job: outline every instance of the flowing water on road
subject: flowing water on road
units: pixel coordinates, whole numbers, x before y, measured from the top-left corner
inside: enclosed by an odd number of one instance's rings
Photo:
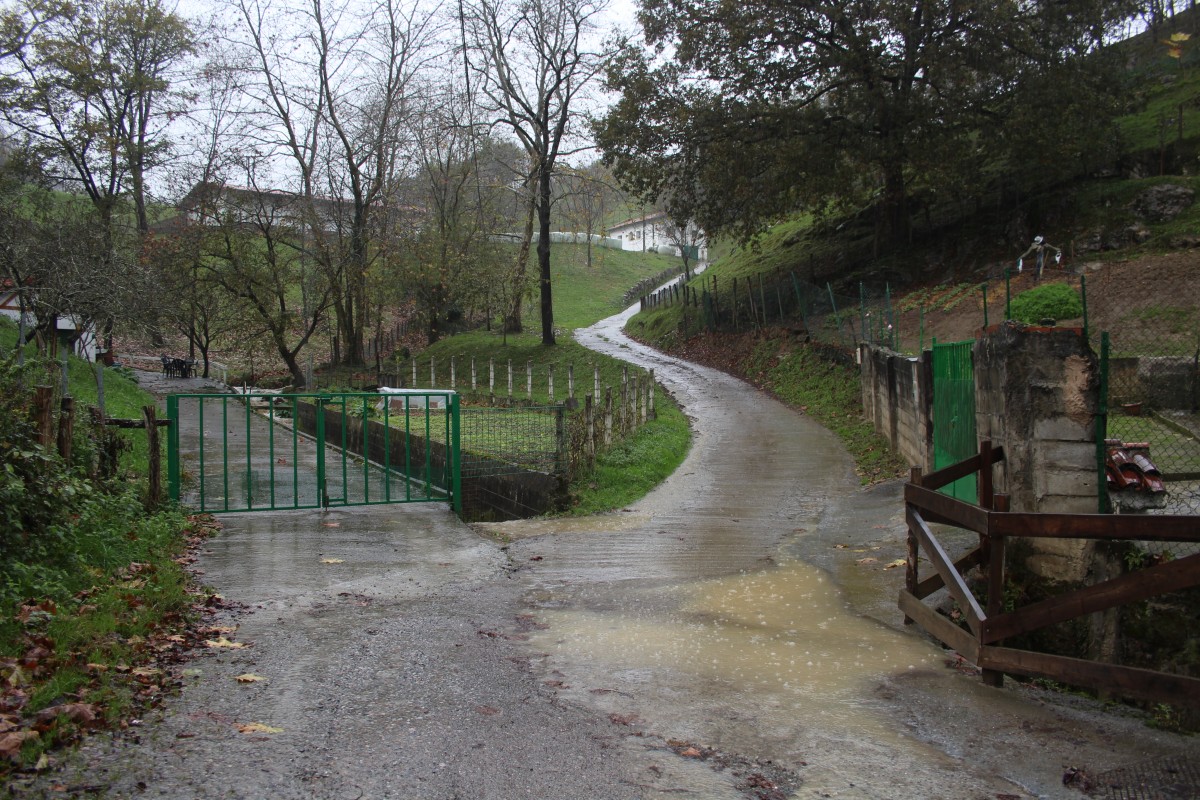
[[[181,694],[124,732],[95,737],[54,771],[26,778],[13,792],[21,797],[371,798],[512,800],[517,797],[622,800],[676,797],[771,800],[792,797],[975,799],[1081,798],[1061,783],[1065,766],[1081,765],[1093,773],[1165,756],[1195,763],[1200,746],[1094,704],[1008,685],[1001,690],[985,688],[961,661],[900,621],[894,598],[904,570],[887,567],[904,553],[903,508],[896,485],[859,490],[849,458],[832,433],[722,373],[667,358],[622,338],[620,316],[579,334],[588,345],[650,367],[694,421],[694,445],[680,469],[645,499],[616,513],[587,519],[538,520],[477,526],[513,540],[504,546],[463,526],[442,503],[227,515],[223,533],[207,542],[197,567],[225,599],[208,618],[243,647],[202,649],[181,673]],[[230,495],[262,482],[232,480]],[[246,461],[233,431],[234,463]],[[267,455],[300,461],[301,450],[280,454]],[[250,439],[262,438],[252,418]]]
[[[576,334],[586,346],[647,367],[680,402],[694,425],[694,445],[679,471],[645,499],[617,514],[586,520],[537,521],[493,526],[517,540],[508,551],[529,589],[525,597],[542,628],[531,643],[549,683],[576,701],[669,739],[773,762],[802,775],[805,796],[894,797],[1056,796],[1061,793],[1062,758],[1079,757],[1094,743],[1081,734],[1037,763],[971,734],[972,724],[996,732],[1066,731],[1062,713],[1022,706],[1016,696],[982,688],[976,677],[960,674],[955,657],[927,638],[901,628],[893,587],[880,603],[880,583],[899,585],[904,569],[885,574],[884,559],[903,554],[903,528],[894,522],[902,507],[893,493],[883,498],[859,489],[848,455],[829,431],[725,374],[664,356],[629,340],[619,332],[632,310]],[[824,571],[794,556],[828,551],[837,546],[860,552],[875,567],[844,576],[853,595],[849,599]],[[966,735],[938,717],[969,719]]]

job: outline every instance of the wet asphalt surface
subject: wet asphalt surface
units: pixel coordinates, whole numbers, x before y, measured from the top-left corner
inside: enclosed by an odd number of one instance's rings
[[[578,334],[588,345],[652,367],[694,421],[695,442],[681,469],[643,501],[607,516],[466,527],[442,504],[224,515],[225,530],[206,544],[199,575],[232,606],[212,621],[244,649],[209,648],[185,667],[183,691],[126,733],[95,737],[19,796],[254,798],[982,798],[1083,797],[1061,783],[1065,767],[1080,767],[1093,774],[1166,756],[1194,760],[1200,753],[1197,742],[1148,729],[1140,719],[1087,701],[1006,684],[1002,691],[983,687],[970,668],[913,629],[904,629],[894,601],[904,573],[888,565],[903,556],[904,529],[898,483],[859,490],[849,459],[828,431],[721,373],[666,358],[621,338],[618,317]]]

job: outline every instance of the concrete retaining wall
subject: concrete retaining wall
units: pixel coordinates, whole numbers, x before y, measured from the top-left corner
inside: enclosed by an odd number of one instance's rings
[[[875,430],[887,438],[892,449],[911,465],[928,472],[933,469],[932,380],[929,350],[914,359],[874,345],[861,344],[859,353],[863,408],[866,418],[873,423]]]
[[[1035,328],[1007,322],[981,332],[973,349],[977,438],[1005,448],[1006,458],[995,475],[995,491],[1009,494],[1012,511],[1075,513],[1098,512],[1098,473],[1096,461],[1095,428],[1099,402],[1099,370],[1097,358],[1077,329]],[[906,460],[928,472],[933,466],[932,388],[931,353],[913,359],[866,344],[859,349],[864,414]],[[1028,567],[1037,574],[1058,580],[1078,581],[1095,566],[1090,543],[1069,540],[1035,541]]]

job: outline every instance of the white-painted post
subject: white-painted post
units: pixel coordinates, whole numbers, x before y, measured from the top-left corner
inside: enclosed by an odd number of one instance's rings
[[[412,367],[412,388],[417,388],[418,379],[417,378],[417,366],[415,356],[412,360],[411,369]]]
[[[604,411],[604,443],[605,447],[611,446],[613,425],[613,414],[612,391],[612,387],[607,387],[605,392]]]
[[[476,360],[474,356],[471,357],[471,389],[473,393],[477,390],[477,377]]]
[[[548,393],[549,401],[552,405],[555,401],[554,376],[554,366],[552,363],[548,368]]]
[[[594,399],[596,404],[599,405],[601,396],[600,374],[598,365],[594,365]]]
[[[431,356],[430,363],[430,388],[435,388],[437,384],[436,375],[435,359]]]
[[[568,402],[573,403],[575,399],[575,392],[574,375],[573,364],[568,364]]]
[[[508,397],[511,402],[513,395],[514,377],[512,360],[509,358],[508,363],[507,381]]]
[[[532,402],[533,396],[533,372],[532,361],[528,359],[526,367],[526,383],[527,399]]]
[[[452,356],[450,359],[450,388],[453,392],[456,388],[456,357]]]

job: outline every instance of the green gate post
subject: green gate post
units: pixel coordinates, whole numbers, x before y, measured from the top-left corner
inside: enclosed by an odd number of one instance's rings
[[[1106,461],[1106,446],[1108,411],[1108,376],[1110,340],[1108,332],[1101,332],[1099,403],[1096,424],[1096,448],[1098,479],[1098,513],[1106,514],[1111,512],[1107,486]]]
[[[177,504],[180,500],[179,432],[178,395],[168,395],[167,400],[167,414],[169,425],[167,434],[168,446],[168,493],[171,500]]]
[[[451,419],[451,439],[450,458],[452,466],[451,484],[453,508],[456,514],[461,517],[463,512],[460,437],[460,404],[459,397],[456,393],[450,395]]]
[[[316,414],[317,482],[317,500],[320,507],[328,509],[329,501],[326,490],[325,437],[325,423],[324,404],[327,398],[319,396],[314,398],[314,402]]]

